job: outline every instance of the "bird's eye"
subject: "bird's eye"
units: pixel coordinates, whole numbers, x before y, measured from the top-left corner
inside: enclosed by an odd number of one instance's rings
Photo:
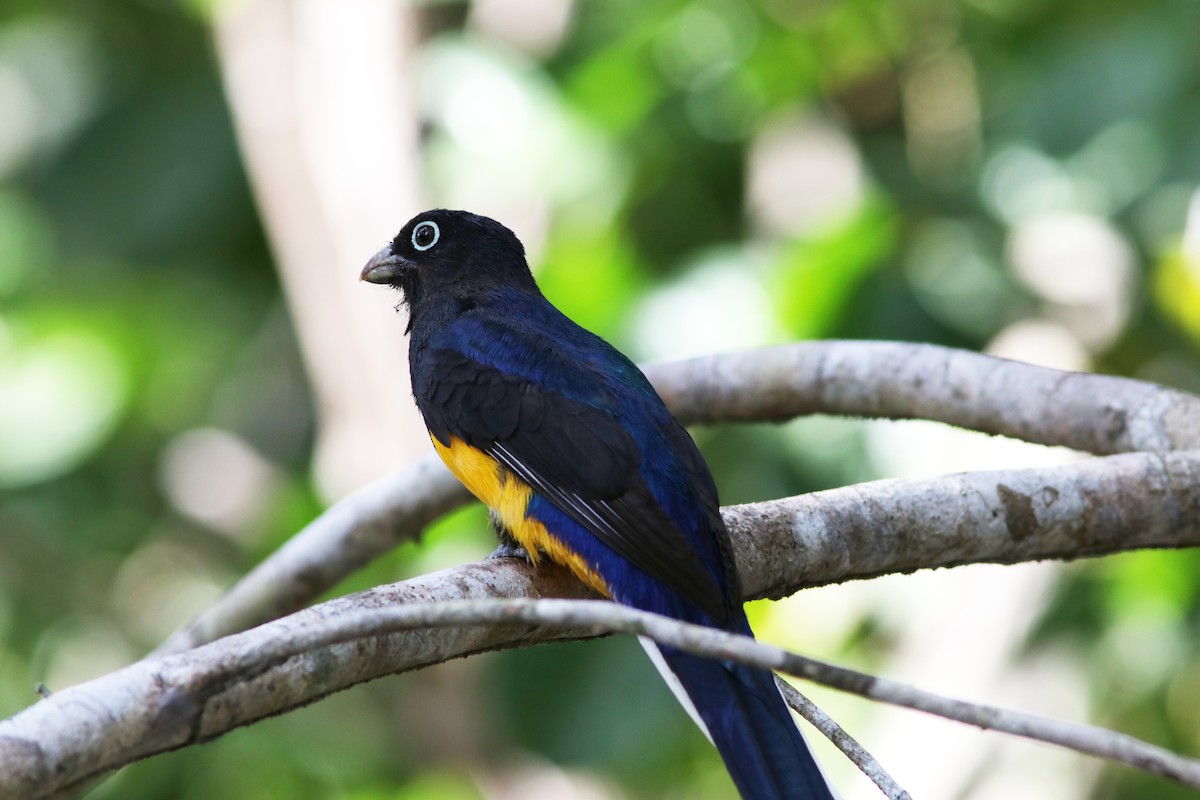
[[[428,250],[436,244],[440,237],[440,230],[437,224],[431,221],[423,221],[416,225],[413,231],[411,240],[414,248],[419,251],[424,251]]]

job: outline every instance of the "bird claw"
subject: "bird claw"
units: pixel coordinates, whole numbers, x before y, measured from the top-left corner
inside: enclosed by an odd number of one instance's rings
[[[503,558],[518,558],[532,564],[532,560],[524,547],[514,541],[502,541],[498,547],[490,554],[486,558],[487,560]]]

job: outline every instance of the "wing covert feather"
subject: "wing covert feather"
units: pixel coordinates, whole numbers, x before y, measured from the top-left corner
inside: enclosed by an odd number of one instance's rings
[[[663,581],[720,622],[728,613],[725,593],[697,556],[686,536],[657,502],[639,468],[642,458],[638,444],[610,412],[544,389],[535,382],[482,363],[461,352],[443,349],[423,354],[425,373],[437,380],[414,380],[414,392],[431,433],[447,446],[453,436],[491,455],[564,513],[641,571]],[[686,461],[699,455],[686,452],[680,454]],[[687,463],[689,474],[696,466]]]

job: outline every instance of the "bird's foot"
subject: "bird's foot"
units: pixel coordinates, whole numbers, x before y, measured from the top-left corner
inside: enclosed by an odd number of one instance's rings
[[[532,560],[524,547],[512,540],[504,540],[500,544],[493,552],[486,557],[489,560],[503,558],[518,558],[532,564]]]

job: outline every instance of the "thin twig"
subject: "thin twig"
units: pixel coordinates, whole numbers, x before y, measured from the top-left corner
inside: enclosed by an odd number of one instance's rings
[[[864,773],[889,800],[912,800],[911,795],[896,783],[892,777],[873,756],[832,718],[806,696],[790,684],[776,676],[776,682],[789,706],[822,733],[853,763]]]
[[[293,640],[273,643],[265,649],[270,658],[284,658],[332,644],[393,631],[438,626],[528,624],[553,629],[570,628],[596,635],[610,631],[644,637],[699,655],[730,660],[770,670],[775,670],[860,696],[921,711],[971,725],[1040,741],[1125,764],[1200,790],[1200,762],[1118,732],[945,697],[894,681],[805,657],[747,637],[644,612],[603,601],[546,599],[478,602],[462,601],[366,611],[310,628]],[[246,658],[260,659],[265,653],[260,652]]]

